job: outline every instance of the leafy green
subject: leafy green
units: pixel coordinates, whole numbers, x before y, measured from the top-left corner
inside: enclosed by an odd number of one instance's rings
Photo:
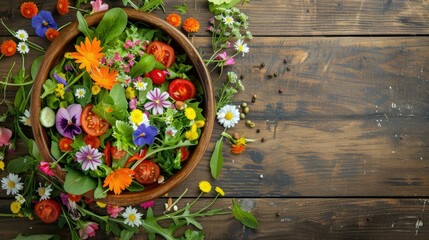
[[[204,232],[202,231],[198,231],[187,229],[185,233],[184,237],[181,238],[181,240],[203,240],[204,238]]]
[[[181,4],[183,5],[175,6],[174,5],[174,9],[175,9],[181,13],[182,14],[186,14],[188,10],[188,7],[186,3],[187,2],[183,3]]]
[[[113,134],[112,134],[117,140],[117,146],[119,150],[126,150],[130,147],[135,148],[135,146],[132,139],[133,139],[133,133],[134,131],[132,127],[128,123],[121,121],[116,121],[115,127],[114,125],[113,128]]]
[[[14,101],[14,107],[20,111],[22,111],[22,109],[25,109],[25,92],[23,87],[19,87],[17,92],[16,93]]]
[[[32,157],[30,156],[23,156],[12,160],[11,159],[7,165],[7,171],[11,173],[22,173],[36,168],[38,161]]]
[[[77,10],[77,15],[78,25],[78,30],[80,31],[86,36],[91,39],[93,39],[95,35],[94,31],[90,29],[89,28],[85,19],[79,10],[78,12]]]
[[[47,79],[43,85],[43,89],[44,91],[40,98],[42,99],[49,95],[50,94],[54,93],[56,88],[57,88],[57,83],[51,79]]]
[[[18,234],[13,240],[59,240],[61,239],[60,236],[57,235],[41,234],[32,235],[24,236],[22,234]]]
[[[130,185],[127,189],[132,192],[136,192],[144,190],[144,186],[135,181],[132,181]]]
[[[105,14],[100,22],[97,27],[96,30],[97,35],[101,41],[102,45],[108,43],[113,39],[123,33],[126,27],[128,18],[127,15],[123,9],[119,8],[114,8],[112,9],[111,9]]]
[[[232,200],[233,204],[233,216],[238,220],[244,225],[250,228],[256,229],[257,227],[258,229],[259,224],[256,218],[249,212],[244,211],[236,202],[235,199]]]
[[[64,184],[64,190],[70,194],[81,195],[87,192],[96,188],[97,186],[97,182],[95,179],[80,172],[71,168],[67,168],[66,170],[67,172]]]
[[[107,194],[104,190],[102,186],[103,184],[101,180],[102,179],[98,179],[98,183],[97,187],[94,192],[94,198],[97,199],[101,199],[106,197],[107,195]]]
[[[33,62],[31,66],[31,78],[34,80],[36,77],[40,67],[41,63],[43,59],[43,55],[39,56],[33,61]]]
[[[41,155],[39,150],[35,141],[31,139],[30,141],[29,139],[29,152],[34,158],[38,160],[41,159]]]
[[[130,70],[130,71],[129,75],[133,78],[135,78],[145,73],[147,73],[154,69],[156,61],[154,56],[151,54],[146,54],[142,56],[139,62],[134,65]]]
[[[213,178],[217,179],[220,174],[224,160],[222,152],[223,146],[223,137],[221,137],[216,143],[215,148],[211,157],[210,161],[210,165],[211,173]]]
[[[55,159],[59,159],[61,157],[61,153],[59,147],[58,142],[54,141],[51,142],[51,147],[50,151],[52,155]]]
[[[110,92],[110,96],[112,97],[114,105],[118,107],[118,110],[121,110],[126,111],[126,110],[128,107],[128,103],[126,98],[125,89],[120,85],[122,84],[115,84],[111,90]]]

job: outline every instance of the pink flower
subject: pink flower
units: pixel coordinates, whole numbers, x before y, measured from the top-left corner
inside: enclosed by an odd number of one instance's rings
[[[46,162],[47,161],[42,161],[41,163],[40,161],[39,167],[39,171],[40,171],[49,176],[54,176],[54,174],[51,168],[50,167],[50,163]]]
[[[152,113],[155,115],[164,113],[164,108],[171,107],[171,102],[167,100],[171,97],[169,96],[168,92],[163,92],[158,88],[153,88],[155,89],[149,91],[146,96],[149,101],[143,107],[147,110],[151,110],[152,108]]]
[[[130,100],[129,103],[129,108],[134,110],[135,108],[136,110],[137,100],[138,99],[134,98]]]
[[[115,218],[117,218],[119,213],[123,210],[125,209],[122,207],[110,205],[107,205],[107,213],[108,213],[110,217]]]
[[[219,60],[225,60],[223,64],[225,66],[231,65],[235,64],[235,59],[228,56],[226,52],[224,52],[220,54],[214,59]]]
[[[90,237],[94,237],[96,233],[96,232],[99,228],[99,226],[97,223],[93,222],[86,222],[79,230],[79,235],[81,238],[82,239],[86,239]]]
[[[92,12],[93,13],[106,10],[109,8],[108,4],[104,3],[102,3],[102,0],[97,0],[95,1],[91,1],[90,4],[91,4],[93,9]]]
[[[7,145],[8,145],[10,144],[10,140],[12,135],[12,131],[10,129],[6,128],[0,127],[0,146]]]
[[[145,209],[147,209],[153,206],[154,206],[155,202],[154,200],[150,200],[152,201],[145,202],[140,204],[141,207]]]

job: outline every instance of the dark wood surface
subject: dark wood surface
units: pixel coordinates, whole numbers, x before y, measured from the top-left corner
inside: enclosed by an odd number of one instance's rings
[[[262,224],[257,231],[247,229],[229,216],[201,219],[207,239],[429,239],[429,221],[427,205],[429,197],[429,7],[429,1],[356,1],[305,1],[283,0],[263,1],[252,0],[240,8],[250,16],[250,30],[255,37],[249,44],[250,53],[229,69],[243,75],[246,91],[237,95],[233,103],[247,102],[251,107],[247,118],[257,123],[255,128],[248,128],[242,120],[233,130],[255,140],[242,155],[231,155],[225,147],[225,163],[219,180],[210,179],[209,157],[222,128],[216,124],[208,152],[191,176],[171,192],[170,196],[178,196],[184,189],[189,188],[189,196],[198,196],[197,182],[208,180],[224,189],[227,196],[216,203],[216,207],[230,207],[232,197],[253,206],[252,211]],[[34,220],[0,218],[0,235],[3,240],[15,237],[18,231],[28,234],[43,233],[57,233],[65,239],[69,236],[66,230]],[[204,52],[210,51],[209,35],[204,31],[209,14],[206,1],[167,1],[166,13],[157,10],[154,14],[163,17],[174,11],[173,6],[186,2],[190,8],[186,16],[192,16],[202,22],[201,30],[191,41]],[[9,27],[31,31],[29,20],[20,17],[18,7],[21,1],[8,1],[0,6],[0,15]],[[19,61],[19,57],[12,59],[1,59],[0,77],[5,75],[11,62]],[[10,199],[2,192],[0,203],[0,212],[9,212]],[[55,10],[55,2],[36,1],[40,9]],[[69,16],[61,17],[55,15],[60,25],[74,18],[72,10]],[[166,199],[158,199],[155,211],[161,212]],[[8,38],[7,32],[0,27],[0,41]],[[48,43],[34,37],[35,41],[47,47]],[[133,239],[144,239],[145,233],[141,232]],[[17,155],[22,154],[22,145],[18,144]],[[12,99],[15,93],[7,92],[7,98]],[[252,104],[251,99],[255,93],[258,99]],[[120,5],[122,1],[107,1],[114,4]],[[212,198],[205,198],[202,203],[208,203]],[[108,238],[100,234],[99,239]]]

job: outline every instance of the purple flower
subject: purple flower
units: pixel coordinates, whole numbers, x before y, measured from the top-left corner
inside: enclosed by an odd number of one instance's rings
[[[156,127],[152,126],[147,126],[146,124],[142,124],[134,131],[133,135],[134,139],[134,144],[138,146],[144,146],[145,144],[150,145],[154,142],[155,137],[158,133],[158,129]]]
[[[52,13],[48,11],[41,10],[37,15],[32,18],[32,26],[35,30],[35,33],[40,37],[45,37],[45,32],[46,34],[47,29],[52,28],[57,29],[58,27],[52,16]]]
[[[151,101],[147,103],[143,106],[146,110],[150,110],[153,109],[152,112],[154,115],[161,114],[164,112],[164,108],[170,107],[171,106],[171,102],[167,100],[170,96],[169,96],[168,92],[163,92],[158,88],[154,88],[154,89],[148,92],[146,98],[150,100]]]
[[[57,82],[64,85],[65,86],[67,86],[67,83],[65,77],[64,79],[64,75],[62,75],[62,76],[56,73],[53,73],[53,76]]]
[[[82,111],[82,108],[80,104],[72,104],[67,107],[67,109],[63,108],[61,108],[57,111],[56,118],[56,128],[61,135],[68,138],[73,139],[74,135],[79,135],[82,131],[80,127],[81,126],[80,119]]]
[[[63,193],[60,193],[60,196],[62,204],[67,207],[68,211],[68,212],[73,220],[79,220],[81,216],[81,215],[77,209],[76,202],[75,202],[71,200],[70,199],[67,194]]]
[[[100,166],[102,163],[101,159],[102,155],[96,148],[92,148],[89,144],[85,146],[81,147],[79,151],[76,154],[76,160],[80,163],[82,163],[82,169],[85,171],[89,169],[94,170],[96,170],[98,166]]]

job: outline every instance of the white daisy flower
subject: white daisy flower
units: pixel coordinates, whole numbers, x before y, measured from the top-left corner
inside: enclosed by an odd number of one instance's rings
[[[19,117],[19,121],[23,124],[27,126],[31,126],[30,113],[28,110],[25,110],[23,114],[24,115]]]
[[[122,217],[125,218],[124,223],[132,227],[138,227],[142,224],[141,220],[142,214],[137,212],[137,209],[130,206],[128,206],[122,214]]]
[[[225,16],[227,17],[223,18],[223,21],[225,24],[230,26],[233,25],[234,21],[234,18],[230,16]]]
[[[18,52],[22,54],[24,54],[28,53],[30,49],[29,49],[28,45],[24,42],[20,42],[17,47]]]
[[[21,194],[17,194],[15,197],[16,201],[20,203],[20,204],[24,204],[26,200]]]
[[[134,86],[137,90],[141,91],[145,91],[147,87],[148,83],[147,82],[139,81],[138,82],[134,82]]]
[[[242,52],[243,54],[242,53],[243,57],[245,53],[248,53],[249,51],[249,47],[247,47],[247,43],[243,43],[243,41],[244,40],[240,39],[234,44],[235,48],[238,52]]]
[[[75,91],[75,96],[79,99],[81,99],[85,97],[86,91],[84,88],[77,88]]]
[[[39,187],[36,191],[39,195],[40,196],[40,200],[45,200],[50,199],[50,196],[53,189],[52,190],[52,186],[51,184],[46,187],[41,185],[43,184],[39,183]]]
[[[15,37],[22,41],[24,41],[24,42],[28,40],[28,34],[25,30],[21,29],[17,31],[15,35]]]
[[[168,125],[165,130],[165,134],[168,135],[170,135],[174,137],[175,135],[178,131],[178,130],[173,127],[175,126],[169,125]]]
[[[224,126],[222,127],[228,128],[232,128],[240,119],[240,115],[239,111],[236,106],[232,105],[226,105],[220,109],[217,114],[217,118],[220,124]]]
[[[10,194],[14,195],[18,193],[19,191],[23,189],[23,183],[20,182],[21,178],[17,175],[13,173],[9,173],[7,177],[2,178],[1,182],[2,184],[2,189],[7,190],[7,195],[11,195]]]

